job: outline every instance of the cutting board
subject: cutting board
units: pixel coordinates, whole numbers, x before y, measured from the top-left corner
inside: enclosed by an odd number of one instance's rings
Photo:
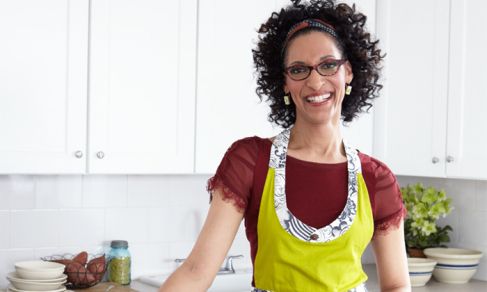
[[[130,286],[125,286],[115,283],[107,282],[103,282],[105,283],[100,283],[92,287],[85,289],[76,289],[73,291],[86,292],[140,292],[137,290],[131,289]]]

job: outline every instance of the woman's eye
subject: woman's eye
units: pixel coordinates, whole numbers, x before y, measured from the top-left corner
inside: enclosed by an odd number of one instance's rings
[[[292,74],[301,74],[305,72],[307,72],[308,68],[303,66],[294,66],[289,69],[289,73]]]
[[[337,68],[337,62],[325,62],[321,64],[320,63],[320,68],[325,70],[334,69],[336,66]]]

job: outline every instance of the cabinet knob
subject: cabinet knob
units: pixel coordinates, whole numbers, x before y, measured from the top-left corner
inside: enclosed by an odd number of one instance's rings
[[[446,162],[450,163],[454,162],[454,157],[449,155],[446,157]]]
[[[439,162],[440,161],[438,157],[433,157],[432,159],[432,163],[435,164]]]
[[[98,152],[97,152],[96,156],[98,157],[96,158],[103,159],[105,155],[104,152],[100,151]]]
[[[76,159],[77,157],[78,159],[83,157],[83,152],[79,150],[77,151],[76,151],[74,155],[75,155]]]

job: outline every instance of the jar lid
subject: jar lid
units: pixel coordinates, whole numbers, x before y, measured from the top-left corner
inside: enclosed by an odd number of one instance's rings
[[[112,242],[111,240],[111,245],[109,245],[113,248],[128,248],[128,241],[124,240],[113,240]]]

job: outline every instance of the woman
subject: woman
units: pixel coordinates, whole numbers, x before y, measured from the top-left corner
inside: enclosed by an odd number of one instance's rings
[[[382,291],[410,291],[403,235],[403,220],[405,212],[395,177],[383,163],[354,149],[343,141],[340,131],[340,119],[350,123],[363,108],[371,108],[371,99],[376,98],[381,85],[377,84],[381,53],[364,28],[366,17],[345,4],[335,4],[333,0],[302,3],[296,0],[293,4],[272,15],[259,30],[260,36],[257,48],[253,51],[258,77],[257,94],[267,96],[271,109],[270,120],[284,128],[282,133],[271,139],[252,137],[236,141],[226,153],[214,177],[209,180],[212,202],[204,227],[189,257],[162,286],[160,291],[204,291],[209,288],[233,240],[242,219],[245,218],[246,233],[250,243],[254,272],[252,284],[256,291],[366,291],[365,284],[367,277],[361,266],[361,256],[367,245],[372,241]]]

